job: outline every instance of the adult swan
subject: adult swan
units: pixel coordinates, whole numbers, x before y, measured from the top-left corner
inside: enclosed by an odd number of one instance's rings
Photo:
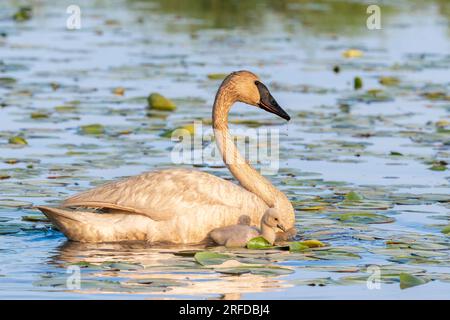
[[[280,223],[287,228],[293,228],[295,217],[292,205],[286,196],[261,175],[241,156],[234,143],[228,129],[228,113],[233,104],[238,101],[255,106],[289,120],[289,115],[279,106],[266,87],[255,74],[248,71],[239,71],[229,74],[221,85],[216,95],[212,115],[215,138],[223,159],[232,174],[239,182],[240,186],[231,182],[201,171],[177,168],[149,172],[100,186],[66,199],[59,208],[41,206],[37,207],[71,240],[83,242],[104,242],[134,240],[145,240],[152,243],[166,242],[182,244],[202,242],[207,239],[210,231],[219,227],[235,224],[242,215],[250,216],[252,225],[259,225],[261,218],[269,207],[279,211]]]

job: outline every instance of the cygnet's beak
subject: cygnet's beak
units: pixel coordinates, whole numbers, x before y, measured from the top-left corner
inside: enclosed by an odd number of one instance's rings
[[[288,121],[290,120],[290,116],[284,111],[273,97],[266,86],[262,83],[258,81],[255,81],[255,85],[257,86],[260,96],[260,101],[257,105],[262,109],[266,111],[274,114]]]
[[[284,232],[286,232],[286,228],[282,225],[281,224],[277,224],[277,227],[283,231]]]

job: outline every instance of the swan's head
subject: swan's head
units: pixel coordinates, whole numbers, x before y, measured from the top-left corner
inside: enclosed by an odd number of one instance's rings
[[[281,216],[278,210],[274,208],[269,208],[265,213],[262,218],[262,224],[272,228],[274,229],[278,228],[282,230],[283,232],[287,230],[286,229],[281,219]]]
[[[262,83],[256,75],[251,72],[243,70],[231,73],[224,81],[224,84],[231,85],[236,96],[236,100],[251,105],[256,106],[266,111],[277,115],[286,120],[290,121],[290,116],[284,111],[273,97],[266,86]]]

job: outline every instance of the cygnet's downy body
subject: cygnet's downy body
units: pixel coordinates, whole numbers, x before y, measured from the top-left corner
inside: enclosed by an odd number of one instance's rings
[[[260,229],[258,229],[249,225],[249,220],[247,216],[241,216],[238,224],[215,229],[210,232],[210,237],[216,244],[228,247],[245,247],[250,239],[260,236],[264,237],[271,245],[275,242],[277,229],[285,230],[280,220],[280,216],[277,210],[273,208],[269,208],[262,217]]]

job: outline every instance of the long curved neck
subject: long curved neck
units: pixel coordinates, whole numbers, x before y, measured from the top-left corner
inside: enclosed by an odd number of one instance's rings
[[[232,106],[237,100],[234,90],[230,90],[229,84],[225,83],[219,88],[215,99],[212,116],[213,126],[216,142],[220,151],[224,162],[233,175],[245,189],[253,193],[263,200],[269,207],[275,207],[282,208],[293,211],[292,205],[284,194],[275,187],[270,181],[265,178],[246,161],[239,152],[229,132],[228,123],[228,114]]]

